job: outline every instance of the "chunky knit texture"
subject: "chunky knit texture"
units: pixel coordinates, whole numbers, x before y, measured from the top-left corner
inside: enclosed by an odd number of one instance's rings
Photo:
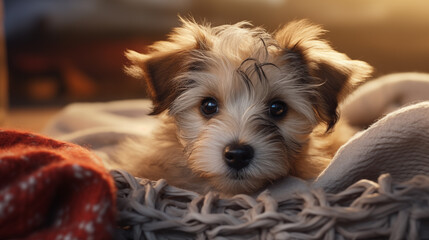
[[[405,183],[395,183],[389,175],[382,175],[377,182],[362,180],[355,183],[347,189],[336,194],[331,194],[319,189],[300,191],[280,201],[273,198],[267,190],[256,198],[246,195],[239,195],[229,198],[220,198],[219,195],[211,192],[204,196],[170,186],[163,180],[152,182],[136,178],[123,171],[112,171],[118,187],[118,224],[125,229],[117,231],[117,239],[279,239],[367,239],[371,238],[394,239],[429,239],[429,176],[416,176]]]

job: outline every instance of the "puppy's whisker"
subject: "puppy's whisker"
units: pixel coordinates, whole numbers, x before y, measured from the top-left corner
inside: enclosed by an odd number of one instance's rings
[[[266,81],[267,80],[267,78],[265,74],[262,69],[261,69],[259,64],[255,63],[254,66],[256,74],[257,73],[259,81],[262,83]],[[265,81],[263,81],[264,79]]]
[[[262,43],[264,47],[265,53],[265,57],[266,59],[269,55],[268,50],[267,44],[266,46],[265,40],[261,37],[259,38]]]
[[[269,62],[265,62],[260,64],[259,63],[259,67],[260,67],[262,72],[264,72],[263,67],[267,66],[271,66],[276,68],[277,70],[281,70],[280,69],[276,64]]]
[[[259,62],[256,58],[249,57],[244,60],[242,62],[238,68],[241,69],[244,64],[250,61]]]
[[[254,87],[254,86],[250,78],[246,73],[239,69],[237,69],[237,73],[240,75],[240,79],[242,79],[249,93],[250,91],[251,93],[251,91]]]
[[[254,67],[256,72],[257,72],[258,76],[258,78],[261,84],[264,85],[265,88],[268,88],[269,84],[269,81],[265,72],[263,68],[265,66],[276,66],[275,64],[271,63],[255,63]]]
[[[275,69],[279,69],[275,64],[270,62],[266,62],[260,63],[258,59],[252,58],[246,58],[241,64],[237,71],[239,72],[242,78],[246,80],[246,82],[251,82],[253,87],[253,84],[251,80],[252,78],[251,76],[255,73],[257,74],[257,78],[261,84],[262,84],[264,89],[268,89],[269,87],[269,81],[264,69],[262,68],[265,66],[273,66],[277,68]],[[242,69],[247,62],[252,61],[253,61],[254,62],[253,64],[248,66],[244,72]]]

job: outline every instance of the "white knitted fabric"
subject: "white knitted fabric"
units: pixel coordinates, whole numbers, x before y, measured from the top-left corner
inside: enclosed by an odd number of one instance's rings
[[[416,175],[421,174],[429,174],[429,102],[424,102],[406,107],[389,114],[375,123],[368,129],[357,134],[337,152],[328,168],[318,177],[313,185],[316,187],[320,187],[330,192],[336,192],[341,190],[360,179],[367,179],[376,180],[379,175],[383,173],[390,173],[395,180],[402,181],[407,180]]]

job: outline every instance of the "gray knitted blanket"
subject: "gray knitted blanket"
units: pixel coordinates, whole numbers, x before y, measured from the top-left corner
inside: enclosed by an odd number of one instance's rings
[[[371,82],[358,89],[342,106],[343,117],[356,126],[367,126],[374,122],[370,127],[357,134],[339,150],[326,170],[313,183],[290,177],[280,180],[268,188],[254,195],[239,195],[228,198],[223,198],[212,192],[204,196],[168,185],[162,180],[156,182],[135,178],[122,170],[111,171],[118,188],[118,229],[115,235],[117,239],[327,239],[429,239],[429,102],[411,103],[429,99],[429,74],[406,73],[390,75]],[[150,102],[143,100],[134,100],[95,104],[74,104],[68,107],[47,126],[45,133],[59,139],[91,147],[108,164],[110,152],[124,139],[147,133],[155,123],[153,119],[147,117]]]
[[[362,180],[355,183],[347,189],[335,194],[318,189],[299,191],[280,201],[272,197],[269,191],[265,191],[255,198],[247,195],[238,195],[231,198],[223,199],[211,192],[204,196],[170,186],[163,180],[152,182],[135,178],[124,171],[112,171],[113,175],[118,187],[118,205],[119,209],[117,239],[367,239],[371,238],[392,239],[429,239],[429,177],[421,175],[402,183],[394,183],[390,174],[381,175],[377,182]]]

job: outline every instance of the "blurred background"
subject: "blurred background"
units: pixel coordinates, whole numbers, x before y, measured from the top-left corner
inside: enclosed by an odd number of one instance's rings
[[[113,0],[1,0],[3,4],[0,32],[0,78],[8,78],[8,84],[0,83],[0,93],[8,104],[9,113],[20,113],[21,110],[30,111],[39,109],[38,114],[43,113],[43,109],[58,109],[70,102],[95,101],[104,101],[145,97],[145,91],[142,83],[123,74],[123,67],[127,62],[123,54],[126,49],[142,51],[153,41],[165,39],[168,32],[179,24],[177,16],[193,16],[198,20],[205,20],[215,25],[237,22],[243,20],[249,20],[255,25],[261,25],[272,31],[290,20],[306,18],[325,27],[329,32],[326,36],[336,49],[354,58],[366,61],[375,67],[374,77],[393,72],[410,71],[429,72],[429,0],[328,0],[322,1],[308,0]]]

